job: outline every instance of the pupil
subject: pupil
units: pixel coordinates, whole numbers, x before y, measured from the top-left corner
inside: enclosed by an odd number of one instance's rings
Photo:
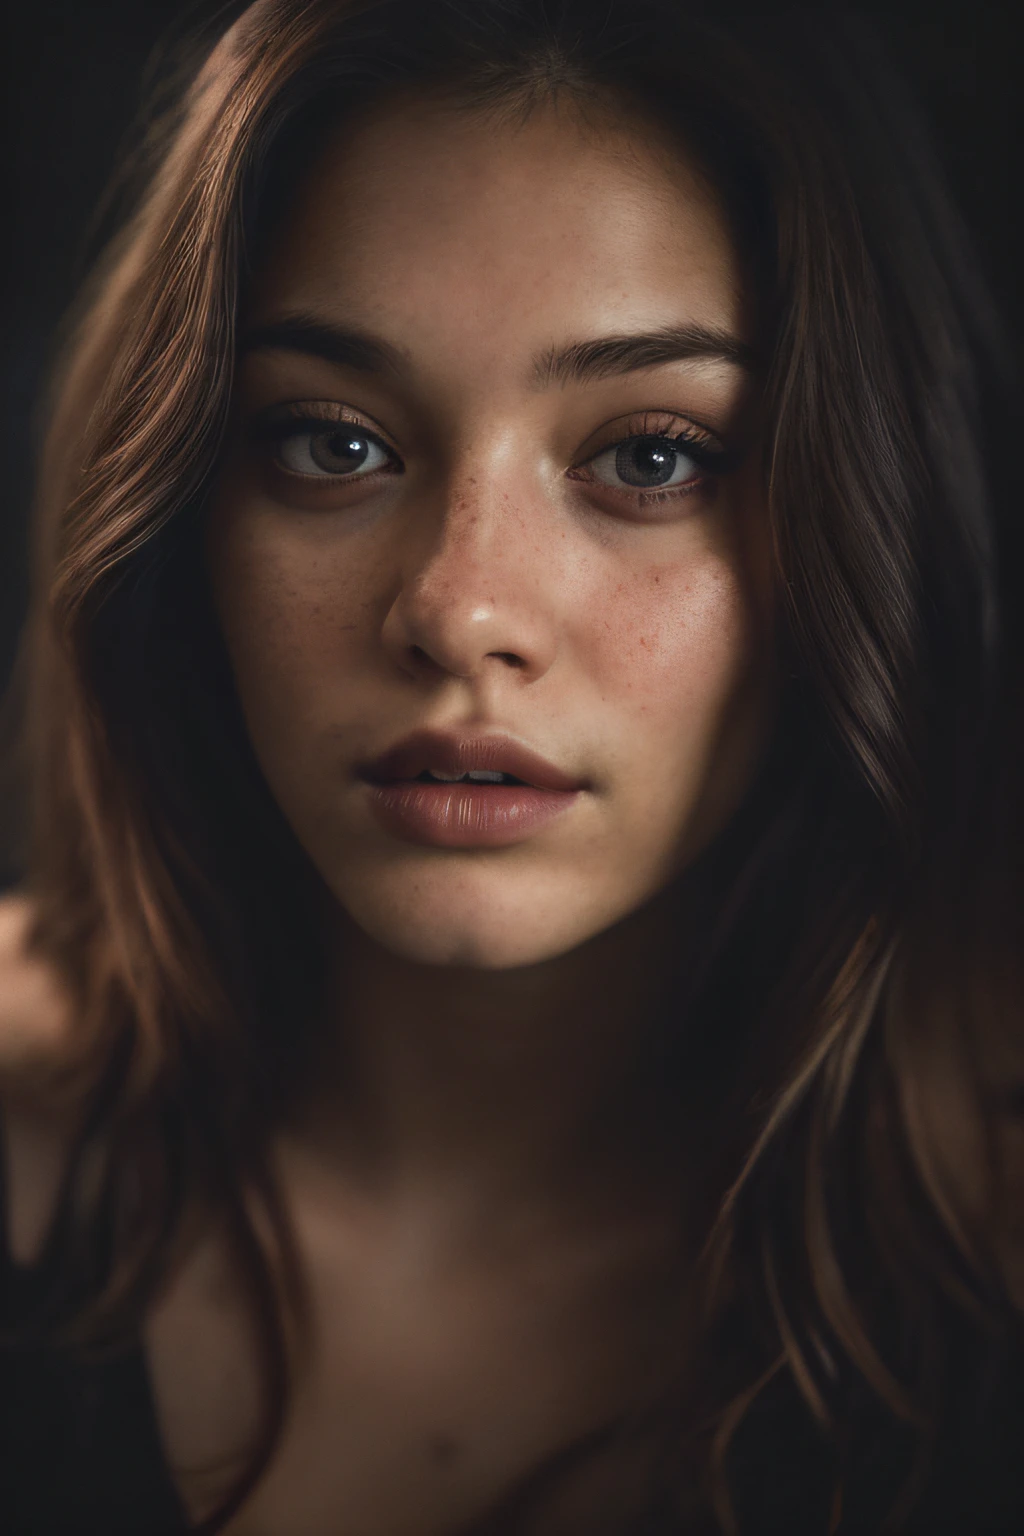
[[[329,440],[328,447],[332,456],[343,462],[350,467],[356,467],[366,459],[368,452],[368,445],[366,441],[357,437],[336,432]]]
[[[316,435],[311,438],[310,445],[313,459],[321,468],[329,470],[353,470],[361,466],[368,456],[369,450],[368,440],[342,430]]]
[[[627,484],[638,487],[647,488],[662,485],[671,479],[676,467],[677,450],[668,443],[657,439],[636,438],[621,444],[616,452],[616,471]]]

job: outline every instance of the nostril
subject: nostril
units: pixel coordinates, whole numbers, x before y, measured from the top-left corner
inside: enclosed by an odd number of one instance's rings
[[[444,672],[448,670],[439,662],[424,648],[416,643],[409,647],[409,655],[414,663],[437,672]]]

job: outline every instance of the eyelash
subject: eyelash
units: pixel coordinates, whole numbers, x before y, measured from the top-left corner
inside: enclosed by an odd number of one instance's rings
[[[581,464],[568,471],[571,478],[584,479],[580,472],[603,456],[632,442],[643,441],[667,444],[683,453],[701,473],[694,478],[677,486],[660,490],[645,491],[636,487],[603,485],[603,489],[628,498],[640,509],[676,500],[681,497],[708,490],[715,480],[735,467],[735,456],[727,450],[716,445],[717,441],[707,430],[692,423],[682,428],[678,427],[679,418],[670,414],[649,412],[627,420],[625,433],[604,444]]]
[[[329,408],[318,409],[315,405],[303,404],[286,410],[271,420],[257,423],[253,431],[253,436],[257,443],[274,448],[276,461],[284,442],[307,434],[314,435],[329,429],[337,430],[347,426],[357,429],[359,437],[382,449],[394,462],[398,463],[398,455],[380,435],[366,427],[355,415]],[[278,461],[276,466],[284,475],[313,484],[330,482],[333,477],[327,474],[321,476],[307,475],[289,469]],[[365,480],[372,479],[371,475],[357,477]],[[337,476],[338,480],[356,477]]]
[[[257,424],[252,435],[260,442],[274,447],[277,470],[291,479],[321,485],[348,479],[367,481],[382,473],[394,473],[400,458],[385,440],[353,415],[344,411],[303,404],[290,409],[286,415]],[[586,480],[581,472],[597,459],[631,441],[646,440],[667,443],[690,459],[701,473],[692,480],[668,489],[645,491],[637,487],[615,486],[589,481],[614,495],[624,496],[641,509],[709,489],[709,484],[735,467],[735,456],[718,445],[710,433],[694,424],[678,429],[679,418],[665,413],[648,414],[628,420],[626,433],[604,444],[567,472],[571,479]],[[360,437],[385,452],[392,461],[392,466],[358,477],[304,474],[280,464],[278,454],[286,440],[346,425],[357,429]]]

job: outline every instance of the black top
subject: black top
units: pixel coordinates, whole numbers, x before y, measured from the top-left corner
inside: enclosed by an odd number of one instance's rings
[[[26,1316],[46,1276],[14,1265],[7,1250],[2,1180],[0,1176],[0,1531],[5,1536],[183,1536],[190,1528],[163,1455],[141,1340],[117,1355],[90,1361],[17,1336],[17,1318]],[[937,1452],[930,1480],[905,1529],[909,1536],[1021,1536],[1024,1531],[1024,1358],[1003,1359],[993,1390],[983,1398],[973,1386],[959,1396]],[[832,1482],[832,1457],[792,1381],[781,1376],[762,1393],[735,1437],[728,1472],[743,1536],[827,1536]],[[905,1433],[892,1426],[862,1440],[846,1498],[840,1536],[882,1536],[884,1516],[908,1468],[910,1443]],[[670,1536],[657,1519],[643,1528],[643,1536]],[[964,1382],[976,1374],[965,1360]]]
[[[189,1526],[163,1457],[142,1347],[96,1362],[73,1361],[45,1348],[0,1346],[0,1530],[7,1536],[182,1536]]]
[[[0,1123],[0,1533],[4,1536],[183,1536],[189,1524],[163,1455],[144,1352],[140,1339],[124,1350],[89,1360],[38,1341],[25,1325],[50,1283],[46,1265],[30,1268],[15,1265],[9,1252],[3,1127]]]

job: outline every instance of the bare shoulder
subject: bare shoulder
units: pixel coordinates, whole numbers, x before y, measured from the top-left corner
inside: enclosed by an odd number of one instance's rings
[[[7,1242],[16,1261],[29,1262],[38,1253],[50,1221],[66,1158],[75,1115],[66,1103],[59,1108],[46,1102],[38,1087],[48,1068],[59,1063],[68,1034],[70,1008],[57,978],[45,962],[32,954],[27,944],[33,916],[31,904],[22,896],[6,895],[0,898],[0,1145],[5,1170]]]
[[[67,1035],[69,1019],[68,1001],[52,968],[29,951],[28,940],[33,915],[31,903],[26,897],[15,894],[0,896],[0,1096],[17,1095],[19,1084],[36,1068],[58,1058]]]

